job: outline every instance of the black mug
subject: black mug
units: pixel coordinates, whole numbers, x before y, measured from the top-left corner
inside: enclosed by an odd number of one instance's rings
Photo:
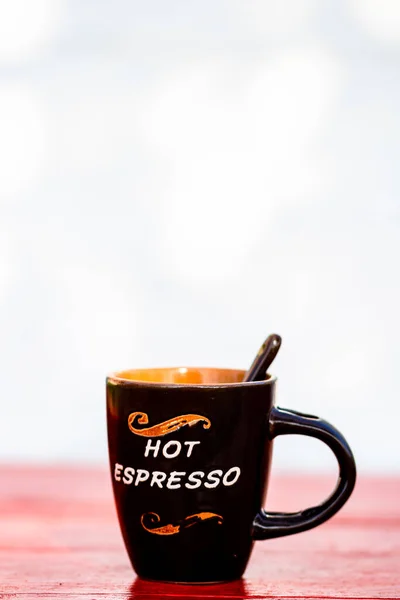
[[[123,371],[107,377],[107,413],[110,462],[114,495],[122,534],[134,571],[144,579],[183,583],[210,583],[231,581],[240,578],[244,572],[255,540],[269,539],[301,532],[321,524],[335,514],[349,498],[355,485],[356,469],[351,449],[340,432],[327,422],[317,417],[273,406],[276,378],[269,375],[262,381],[243,383],[244,370],[189,368],[178,368]],[[335,490],[322,504],[296,513],[268,513],[263,510],[268,484],[273,438],[287,434],[302,434],[320,439],[332,449],[339,463],[339,477]]]

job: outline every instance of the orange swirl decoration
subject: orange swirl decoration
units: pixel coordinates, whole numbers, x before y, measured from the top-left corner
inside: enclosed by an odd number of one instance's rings
[[[217,514],[210,512],[201,512],[187,517],[175,525],[173,524],[169,524],[157,527],[160,522],[160,516],[156,513],[150,512],[142,515],[141,519],[141,523],[144,529],[150,533],[158,535],[173,535],[179,533],[181,529],[185,529],[197,524],[205,520],[214,519],[220,525],[223,521],[223,517]],[[149,527],[144,523],[147,521]]]
[[[128,425],[131,432],[137,435],[147,437],[157,437],[166,435],[175,431],[187,425],[192,426],[202,421],[204,429],[209,429],[211,426],[211,421],[207,418],[203,416],[194,414],[188,414],[176,417],[150,427],[146,427],[139,429],[133,426],[136,418],[137,420],[137,424],[143,425],[147,425],[149,421],[147,414],[142,412],[132,412],[128,418]]]

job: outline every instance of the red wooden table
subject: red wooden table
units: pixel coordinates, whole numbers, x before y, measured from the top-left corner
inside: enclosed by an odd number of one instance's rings
[[[283,598],[287,599],[308,598],[400,598],[400,478],[359,478],[353,497],[342,511],[329,522],[311,531],[285,538],[258,543],[243,581],[215,586],[181,586],[143,582],[136,579],[125,553],[117,523],[108,475],[105,470],[87,468],[1,467],[0,472],[0,598],[87,599],[114,600],[176,598]],[[296,510],[320,501],[332,488],[334,477],[277,476],[272,478],[268,508],[272,510]]]

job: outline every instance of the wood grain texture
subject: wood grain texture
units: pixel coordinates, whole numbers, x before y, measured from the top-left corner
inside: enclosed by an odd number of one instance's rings
[[[104,470],[89,468],[10,467],[0,467],[0,598],[30,598],[127,600],[136,598],[141,600],[167,598],[288,598],[292,599],[305,598],[400,598],[400,478],[360,478],[352,498],[343,510],[329,522],[311,531],[285,538],[258,543],[243,581],[216,586],[181,586],[143,582],[136,579],[125,552],[116,519],[108,473]],[[272,478],[268,509],[273,510],[296,510],[320,501],[332,488],[334,477],[306,476],[277,476]]]

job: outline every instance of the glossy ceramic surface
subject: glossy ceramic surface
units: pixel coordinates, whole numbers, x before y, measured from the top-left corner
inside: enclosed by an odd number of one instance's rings
[[[240,578],[245,569],[255,540],[291,534],[317,525],[331,516],[343,505],[354,487],[355,467],[351,451],[340,433],[327,423],[317,418],[274,408],[275,379],[270,377],[265,382],[241,383],[245,371],[181,368],[121,372],[107,379],[107,410],[110,462],[114,494],[122,533],[134,570],[143,578],[155,580],[200,583],[234,580]],[[333,449],[339,461],[340,474],[337,489],[323,505],[293,515],[264,513],[261,509],[265,501],[271,459],[272,439],[278,434],[301,433],[322,439]]]

